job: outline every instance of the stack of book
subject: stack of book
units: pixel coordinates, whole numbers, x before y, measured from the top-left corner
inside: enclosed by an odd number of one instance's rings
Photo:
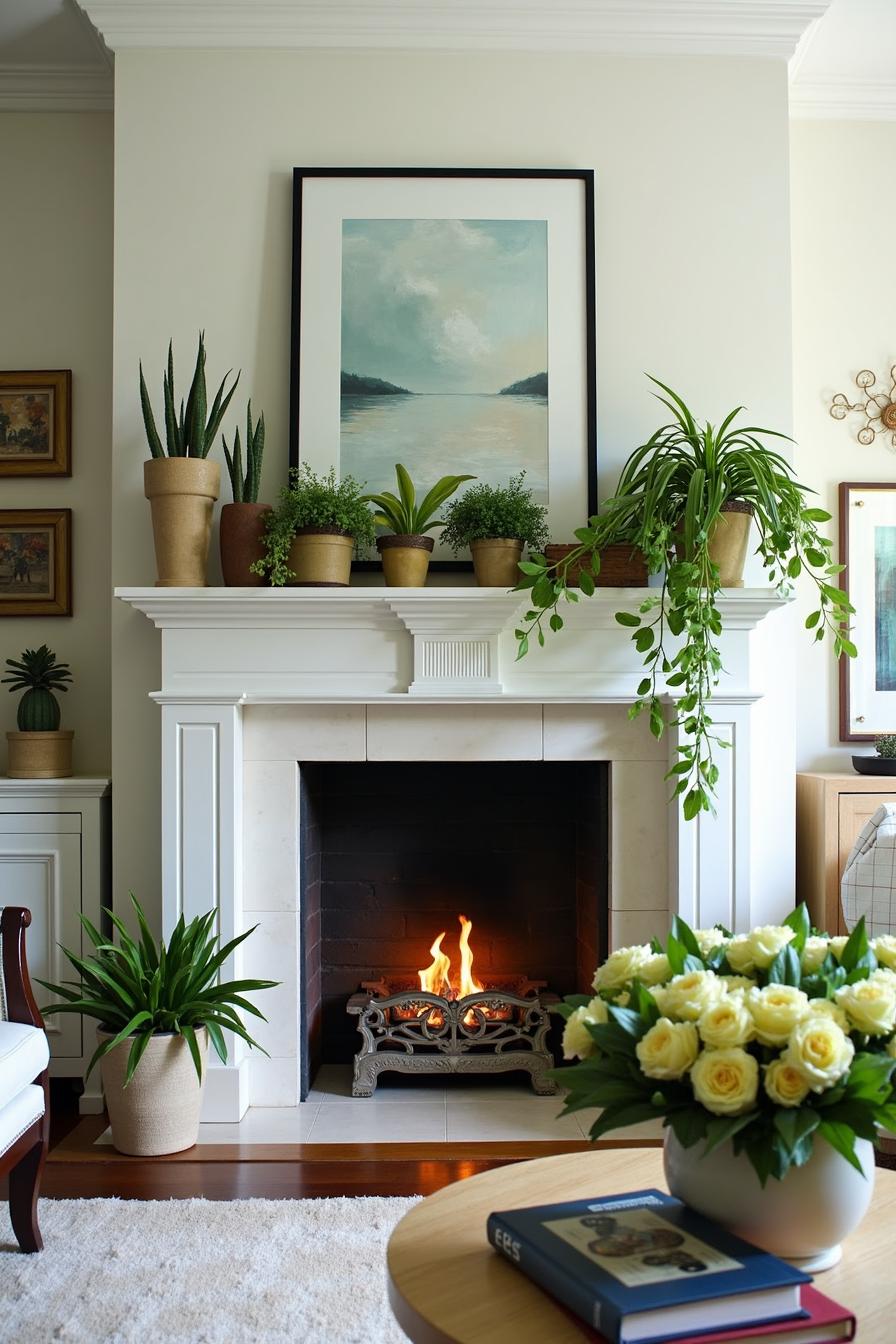
[[[489,1242],[516,1267],[580,1317],[610,1344],[669,1344],[761,1343],[816,1344],[855,1338],[855,1316],[812,1287],[810,1275],[740,1239],[658,1190],[649,1189],[611,1197],[493,1213],[488,1220]]]

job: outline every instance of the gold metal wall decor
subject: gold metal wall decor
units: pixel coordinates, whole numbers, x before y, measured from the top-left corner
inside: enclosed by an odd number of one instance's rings
[[[855,412],[865,416],[865,422],[857,433],[857,441],[866,446],[872,444],[878,434],[890,434],[890,446],[896,449],[896,364],[890,368],[890,385],[888,389],[877,388],[877,377],[870,369],[863,369],[856,375],[855,382],[862,395],[858,401],[852,402],[841,392],[834,396],[830,409],[831,416],[837,420],[844,420],[850,412]]]

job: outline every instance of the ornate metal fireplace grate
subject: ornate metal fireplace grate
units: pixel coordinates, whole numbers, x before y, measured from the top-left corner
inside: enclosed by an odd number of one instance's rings
[[[497,1073],[519,1070],[528,1071],[534,1091],[540,1095],[555,1095],[557,1086],[547,1075],[555,1062],[546,1044],[550,1005],[558,1001],[556,995],[544,992],[546,983],[519,979],[495,983],[479,992],[460,997],[445,997],[405,984],[397,985],[388,981],[367,982],[348,1000],[347,1013],[356,1016],[363,1044],[354,1061],[353,1096],[372,1097],[381,1073],[391,1071],[407,1073]]]

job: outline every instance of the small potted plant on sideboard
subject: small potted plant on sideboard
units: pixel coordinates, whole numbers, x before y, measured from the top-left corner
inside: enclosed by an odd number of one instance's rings
[[[55,654],[45,644],[37,649],[24,649],[19,660],[5,659],[11,673],[2,679],[12,693],[20,690],[25,691],[17,709],[17,732],[7,732],[8,752],[8,774],[10,778],[64,778],[72,775],[72,750],[74,731],[59,729],[61,713],[54,691],[66,692],[72,679],[68,664],[57,662]]]
[[[152,459],[144,463],[144,492],[150,503],[158,578],[155,586],[205,587],[213,505],[220,492],[220,465],[207,459],[239,379],[239,372],[225,395],[226,374],[207,413],[204,333],[200,333],[196,364],[186,404],[182,400],[179,412],[175,410],[173,347],[169,342],[168,363],[163,379],[165,447],[158,433],[141,365],[140,370],[140,393],[144,424]]]
[[[325,476],[316,474],[306,462],[290,471],[290,486],[281,488],[279,505],[266,519],[265,556],[253,565],[253,573],[269,575],[272,586],[349,586],[353,551],[356,546],[373,544],[375,533],[374,519],[364,499],[361,486],[350,474],[337,481],[334,467]]]
[[[513,587],[520,578],[519,565],[524,544],[534,551],[539,551],[548,538],[547,509],[534,502],[531,490],[525,486],[525,471],[509,479],[507,486],[476,485],[448,506],[442,539],[456,554],[462,549],[470,547],[478,586]]]
[[[263,558],[266,516],[271,512],[271,505],[258,502],[265,437],[265,425],[263,412],[253,427],[251,399],[247,408],[246,433],[246,463],[244,472],[239,426],[235,429],[232,453],[222,435],[222,443],[231,483],[233,503],[222,506],[220,520],[220,549],[223,578],[226,586],[259,586],[264,579],[250,567]]]
[[[59,1000],[41,1008],[44,1017],[67,1012],[96,1019],[98,1044],[86,1073],[99,1062],[114,1147],[128,1155],[155,1156],[181,1151],[196,1144],[209,1038],[223,1064],[228,1060],[224,1031],[232,1031],[250,1046],[263,1050],[246,1031],[237,1009],[267,1020],[244,994],[275,986],[276,982],[250,979],[220,983],[216,975],[229,956],[254,930],[250,928],[220,948],[214,931],[215,909],[186,923],[182,913],[167,943],[153,938],[140,904],[131,893],[140,931],[133,939],[122,920],[110,910],[104,911],[118,932],[118,944],[101,934],[83,914],[79,919],[95,950],[83,958],[62,947],[80,979],[56,984],[38,981]]]
[[[381,556],[386,586],[425,587],[431,553],[434,547],[434,538],[425,534],[433,528],[445,526],[443,522],[433,516],[464,481],[476,479],[470,475],[450,475],[442,477],[426,494],[418,505],[416,488],[406,468],[401,463],[395,466],[399,497],[389,491],[365,496],[365,501],[376,505],[375,524],[391,530],[377,538],[376,544]]]

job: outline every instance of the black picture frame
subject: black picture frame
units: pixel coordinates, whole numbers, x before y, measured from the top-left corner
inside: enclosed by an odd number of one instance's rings
[[[597,511],[597,425],[595,251],[595,177],[593,169],[541,168],[480,168],[390,167],[352,168],[332,167],[296,167],[293,171],[292,303],[291,310],[289,438],[289,470],[299,466],[301,405],[303,214],[304,186],[307,179],[334,178],[361,179],[433,179],[579,181],[582,185],[582,233],[584,245],[583,272],[585,330],[583,334],[585,407],[584,426],[585,477],[587,508],[577,525],[581,525]],[[469,572],[471,561],[457,560],[435,560],[430,567],[435,572]],[[361,572],[380,570],[379,561],[356,561],[353,568]]]

